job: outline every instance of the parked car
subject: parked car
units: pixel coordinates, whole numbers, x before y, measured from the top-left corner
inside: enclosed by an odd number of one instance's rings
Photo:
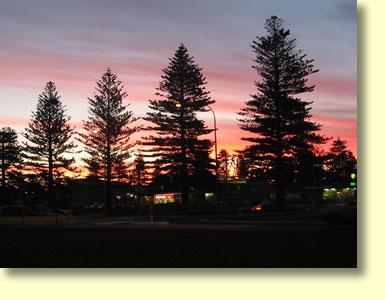
[[[250,208],[249,207],[249,211],[253,213],[266,212],[283,212],[294,211],[298,210],[297,208],[285,206],[278,206],[274,203],[270,202],[264,202],[259,204],[258,204]]]
[[[8,205],[0,208],[0,216],[6,217],[19,216],[35,216],[39,215],[39,213],[28,207],[21,205]]]
[[[45,206],[39,205],[35,205],[37,206],[30,207],[38,214],[36,215],[43,216],[53,216],[54,214],[54,212],[49,208]]]

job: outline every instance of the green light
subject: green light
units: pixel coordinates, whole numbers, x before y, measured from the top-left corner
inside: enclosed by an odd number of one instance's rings
[[[356,182],[350,182],[350,186],[353,187],[357,186],[356,185]]]

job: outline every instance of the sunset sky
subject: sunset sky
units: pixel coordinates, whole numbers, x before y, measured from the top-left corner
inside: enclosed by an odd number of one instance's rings
[[[264,27],[265,20],[274,14],[285,20],[285,25],[297,39],[298,45],[310,57],[315,59],[315,65],[320,71],[311,77],[311,82],[317,86],[313,93],[303,95],[303,99],[314,101],[312,112],[315,120],[323,124],[323,134],[348,140],[348,147],[356,154],[357,75],[356,38],[356,2],[351,0],[328,0],[322,1],[288,0],[240,0],[236,1],[204,0],[179,1],[175,0],[83,1],[14,1],[0,1],[0,126],[11,126],[20,133],[25,126],[47,81],[54,81],[71,116],[73,125],[80,129],[82,120],[87,117],[88,102],[87,97],[93,96],[95,83],[109,66],[123,82],[134,114],[139,117],[144,116],[148,109],[148,100],[153,98],[164,67],[180,43],[184,43],[208,80],[207,88],[216,102],[213,107],[217,115],[219,148],[239,149],[247,144],[239,139],[245,134],[238,127],[237,112],[256,90],[252,82],[259,79],[256,71],[251,68],[253,56],[250,46],[256,36],[265,34]],[[212,128],[212,115],[208,112],[200,114]]]

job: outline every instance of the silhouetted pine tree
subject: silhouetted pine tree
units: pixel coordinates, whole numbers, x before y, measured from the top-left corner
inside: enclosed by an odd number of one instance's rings
[[[333,141],[329,151],[326,156],[326,160],[325,162],[327,182],[333,184],[337,185],[346,186],[349,184],[350,178],[351,173],[357,173],[357,161],[352,152],[348,149],[346,145],[346,141],[342,140],[339,137]]]
[[[61,101],[54,83],[50,81],[46,85],[45,89],[39,96],[36,111],[32,113],[31,121],[23,134],[27,141],[23,143],[25,156],[28,165],[33,167],[48,183],[49,205],[54,206],[53,190],[55,181],[62,173],[64,169],[70,170],[75,158],[67,158],[63,155],[74,153],[75,145],[71,140],[73,134],[73,130],[68,123],[70,119],[66,114],[66,110]]]
[[[109,69],[102,75],[101,79],[97,82],[96,93],[93,98],[88,98],[89,102],[89,115],[88,120],[83,122],[85,134],[81,132],[79,141],[83,142],[85,151],[90,157],[83,159],[89,169],[93,175],[103,178],[106,184],[106,193],[105,198],[106,209],[111,209],[112,205],[112,196],[111,181],[115,179],[121,179],[127,175],[129,165],[127,162],[131,155],[131,149],[134,145],[130,143],[130,135],[138,130],[136,126],[128,127],[131,123],[137,120],[128,109],[129,104],[124,105],[123,100],[128,95],[123,90],[123,86],[121,81],[117,80],[117,76]]]
[[[202,69],[197,66],[184,45],[181,44],[171,59],[169,64],[163,71],[157,94],[161,99],[149,101],[151,110],[144,119],[154,124],[146,129],[157,133],[144,139],[143,145],[151,147],[152,157],[157,159],[163,172],[173,175],[174,185],[178,177],[181,188],[183,204],[187,202],[190,184],[188,176],[204,172],[208,172],[213,168],[209,154],[211,146],[211,141],[200,137],[213,131],[205,126],[204,121],[197,118],[196,113],[208,111],[207,106],[214,103],[205,87],[206,80],[202,73]]]
[[[218,162],[219,166],[218,167],[219,175],[221,175],[225,181],[227,181],[229,173],[229,163],[231,158],[230,155],[227,150],[223,149],[219,151],[218,156]]]
[[[247,160],[252,162],[251,167],[253,171],[262,174],[274,182],[277,194],[276,199],[279,206],[284,200],[285,189],[290,177],[289,170],[293,169],[293,161],[303,148],[307,148],[322,141],[322,138],[315,133],[320,129],[320,125],[309,120],[310,116],[310,103],[294,97],[295,95],[313,91],[314,85],[307,85],[307,77],[318,71],[314,69],[313,60],[307,58],[303,51],[296,49],[296,40],[290,37],[290,31],[283,28],[281,19],[274,16],[266,21],[265,28],[268,34],[259,37],[253,42],[252,47],[255,56],[253,68],[257,70],[261,79],[254,83],[258,91],[253,97],[253,99],[246,102],[246,107],[241,110],[240,115],[244,117],[240,119],[242,129],[255,134],[254,137],[243,138],[243,140],[253,143],[245,149],[244,155]]]
[[[8,176],[12,169],[19,168],[18,166],[21,162],[20,147],[17,140],[17,134],[12,128],[8,127],[4,127],[0,129],[0,152],[1,174],[1,194],[0,192],[1,197],[0,206],[6,199],[7,192],[6,191],[7,181],[10,181]]]
[[[235,171],[235,175],[240,178],[244,178],[248,177],[248,168],[246,159],[242,156],[244,155],[237,155],[236,167]]]
[[[151,175],[155,172],[150,173],[151,168],[152,166],[150,163],[146,162],[142,153],[138,153],[140,154],[137,154],[133,164],[133,166],[131,174],[131,184],[134,188],[136,192],[138,199],[142,196],[143,186],[148,185],[150,182]]]
[[[133,180],[135,184],[135,185],[140,186],[144,184],[145,182],[144,174],[145,170],[145,163],[144,158],[142,154],[138,154],[134,162],[134,166],[133,173],[134,176]]]

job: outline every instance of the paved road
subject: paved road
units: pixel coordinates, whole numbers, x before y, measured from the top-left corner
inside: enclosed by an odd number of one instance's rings
[[[348,230],[308,230],[288,229],[262,230],[251,227],[239,231],[239,227],[221,225],[220,227],[213,226],[207,231],[207,227],[186,229],[185,225],[169,228],[161,227],[144,229],[135,227],[51,228],[44,227],[24,228],[0,228],[0,267],[189,267],[352,267],[357,267],[356,232]]]
[[[288,214],[249,215],[245,215],[241,220],[237,214],[229,215],[197,215],[193,216],[185,215],[176,215],[158,214],[152,218],[149,216],[106,216],[100,215],[77,217],[61,217],[57,219],[54,217],[28,217],[0,218],[0,227],[16,226],[21,227],[39,226],[56,227],[56,224],[61,227],[130,227],[153,228],[159,227],[168,228],[186,229],[191,228],[230,228],[247,229],[251,228],[288,227],[294,228],[296,227],[312,229],[324,228],[328,226],[327,222],[318,219],[311,215],[305,214],[300,215]]]

